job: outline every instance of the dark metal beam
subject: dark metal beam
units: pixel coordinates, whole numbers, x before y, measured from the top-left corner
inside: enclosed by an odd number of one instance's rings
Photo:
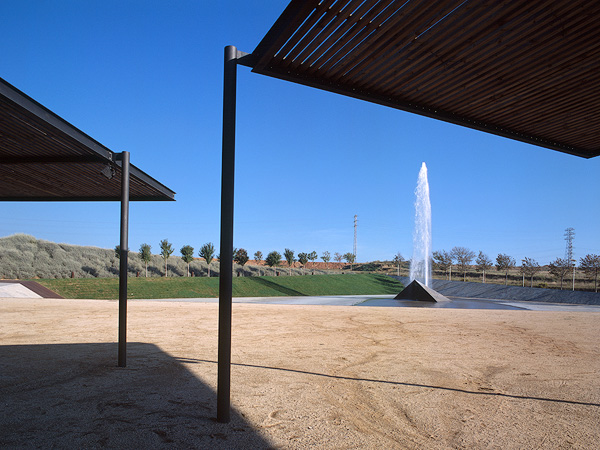
[[[238,50],[233,46],[226,46],[224,54],[223,118],[222,153],[221,221],[220,252],[219,311],[218,360],[217,417],[218,422],[225,423],[230,422],[230,387],[231,341],[232,293],[234,192],[235,154],[236,87]]]
[[[138,168],[134,165],[130,163],[130,172],[131,176],[150,186],[159,191],[164,196],[169,197],[164,200],[175,200],[175,192],[171,190],[155,179]],[[116,165],[119,167],[120,163],[117,156],[116,161]]]
[[[64,197],[56,196],[52,197],[46,196],[32,196],[30,197],[0,197],[0,201],[5,202],[97,202],[118,201],[121,199],[109,196],[99,197],[87,197],[83,196],[79,197]],[[169,199],[165,198],[160,198],[149,196],[130,196],[130,201],[174,201],[174,198]]]
[[[119,281],[119,321],[118,344],[118,367],[126,367],[126,337],[127,315],[127,279],[128,257],[128,236],[129,206],[130,156],[129,152],[122,152],[119,156],[121,163],[121,205],[120,238],[120,258]]]
[[[47,156],[25,157],[0,157],[0,165],[31,164],[55,164],[78,163],[100,163],[105,162],[108,160],[96,155],[74,155],[70,156]]]
[[[112,160],[113,152],[54,113],[4,80],[0,78],[0,97],[4,97],[36,117],[43,123],[47,123],[85,146],[105,159]]]

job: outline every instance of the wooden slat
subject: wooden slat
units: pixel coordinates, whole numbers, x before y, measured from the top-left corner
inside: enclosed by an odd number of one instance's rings
[[[304,49],[316,35],[319,29],[324,28],[335,16],[330,7],[336,0],[326,0],[319,4],[314,10],[294,33],[285,44],[277,53],[274,57],[272,63],[280,65],[283,67],[288,66],[299,58],[298,49]]]
[[[357,75],[364,72],[371,74],[387,73],[390,59],[397,51],[412,42],[419,35],[424,32],[461,4],[461,0],[449,0],[436,2],[434,6],[427,5],[428,1],[423,0],[419,3],[410,3],[396,13],[357,47],[352,50],[334,69],[329,71],[328,78],[333,81],[355,83]]]
[[[520,51],[514,47],[509,50],[497,55],[487,57],[485,62],[480,58],[481,63],[471,65],[468,79],[456,78],[462,74],[454,74],[452,70],[445,71],[446,76],[442,82],[454,85],[460,85],[471,90],[464,89],[460,98],[465,99],[465,91],[476,97],[490,91],[490,87],[494,89],[494,94],[499,95],[499,90],[513,89],[514,83],[508,82],[511,78],[522,85],[527,85],[530,77],[535,76],[545,70],[542,65],[543,58],[550,58],[554,60],[555,51],[553,47],[544,46],[535,48],[543,49],[543,53],[539,51],[535,54],[536,49],[529,46],[522,46]],[[460,101],[457,94],[446,89],[443,93],[435,91],[436,101],[442,103],[447,98],[455,103],[458,108]],[[416,80],[412,83],[413,87],[419,86],[422,92],[427,92],[430,85],[428,75],[424,74],[422,83]],[[523,40],[536,39],[535,34],[525,35]],[[402,86],[402,90],[408,91],[410,86]],[[497,84],[497,79],[502,79],[502,85]],[[546,26],[552,26],[551,21],[547,21]],[[423,93],[422,100],[428,101]],[[474,56],[466,55],[472,58]]]
[[[308,68],[320,56],[320,52],[315,53],[315,50],[320,47],[326,50],[325,43],[347,20],[353,14],[360,14],[362,4],[362,10],[367,9],[362,1],[351,1],[346,4],[344,8],[338,12],[330,9],[314,27],[304,37],[298,44],[298,51],[292,60],[288,62],[288,68],[294,70],[304,62]]]
[[[309,74],[313,74],[319,70],[327,64],[331,58],[335,58],[336,53],[362,32],[369,32],[377,28],[386,16],[379,18],[378,17],[382,11],[388,8],[398,8],[407,1],[405,0],[386,0],[377,2],[373,5],[368,2],[364,2],[359,9],[346,19],[343,22],[320,46],[319,51],[315,53],[311,64],[305,69],[305,73]]]
[[[281,48],[292,35],[297,28],[300,27],[313,10],[317,8],[319,4],[319,0],[293,0],[288,6],[273,26],[257,46],[253,53],[257,58],[255,65],[259,67],[263,67],[277,55]]]

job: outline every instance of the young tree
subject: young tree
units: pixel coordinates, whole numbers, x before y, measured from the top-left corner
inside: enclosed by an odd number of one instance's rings
[[[324,251],[322,255],[321,254],[321,259],[322,259],[325,264],[326,262],[326,266],[328,269],[328,264],[331,259],[331,255],[330,255],[329,251]]]
[[[487,271],[493,267],[493,261],[489,258],[487,254],[485,254],[481,251],[479,251],[479,253],[475,262],[476,262],[476,270],[482,272],[483,283],[485,283],[485,275],[486,271]]]
[[[256,251],[254,254],[254,259],[259,267],[259,276],[261,276],[261,271],[260,266],[261,260],[262,262],[263,255],[261,251]]]
[[[308,258],[313,264],[313,275],[314,273],[314,268],[316,259],[317,261],[318,255],[316,251],[312,251],[312,252],[308,254]]]
[[[120,261],[120,245],[116,245],[114,249],[114,254],[118,261],[119,259]],[[119,267],[119,263],[116,264],[118,270]]]
[[[336,262],[341,263],[343,258],[343,257],[340,253],[336,252],[335,251],[334,257],[333,257]]]
[[[505,272],[505,285],[507,285],[507,281],[508,273],[511,269],[515,267],[516,263],[515,259],[505,254],[498,254],[496,261],[496,267],[499,272]]]
[[[151,246],[145,243],[143,243],[140,247],[140,259],[144,262],[145,266],[145,275],[147,278],[148,274],[148,269],[147,271],[148,264],[151,260],[152,257],[151,252]]]
[[[533,287],[533,278],[535,274],[541,270],[539,263],[531,258],[526,257],[522,260],[521,271],[525,276],[529,276],[531,279],[531,287]]]
[[[210,270],[211,263],[214,257],[215,253],[215,249],[213,244],[209,242],[209,243],[204,244],[199,251],[199,257],[204,258],[207,264],[208,269],[208,277],[212,276],[211,275]]]
[[[355,256],[353,253],[349,252],[343,255],[343,257],[351,266],[351,272],[353,269],[353,264],[355,261]]]
[[[284,258],[286,259],[289,269],[289,276],[291,276],[291,272],[292,266],[295,262],[294,251],[287,248],[284,251]]]
[[[402,256],[400,252],[399,252],[394,256],[393,261],[395,265],[396,263],[397,267],[397,276],[400,276],[400,267],[401,263],[405,261],[404,257]]]
[[[234,261],[238,264],[242,266],[242,275],[243,273],[243,269],[244,265],[248,262],[249,258],[246,250],[242,248],[239,248],[234,254]]]
[[[451,250],[451,254],[456,260],[458,265],[463,273],[463,281],[466,281],[466,272],[471,262],[475,256],[475,253],[469,249],[465,247],[455,247]]]
[[[569,272],[571,270],[572,266],[568,260],[563,258],[557,258],[549,264],[549,273],[560,280],[560,289],[563,290],[563,281],[565,277]]]
[[[433,261],[435,265],[438,269],[443,270],[445,275],[449,276],[448,280],[451,280],[451,271],[453,262],[453,258],[452,254],[445,251],[444,249],[440,251],[435,251],[432,253]]]
[[[580,269],[583,270],[587,277],[594,280],[595,288],[595,292],[598,292],[598,284],[597,282],[600,271],[600,255],[592,254],[587,254],[584,258],[580,258]]]
[[[169,243],[167,239],[165,239],[160,242],[161,253],[160,253],[163,258],[165,262],[165,277],[168,277],[168,268],[167,263],[168,259],[174,251],[174,250],[171,243]]]
[[[304,269],[309,259],[308,256],[310,255],[306,254],[308,253],[302,252],[298,254],[298,260],[300,263],[302,267],[302,272],[304,275]]]
[[[276,251],[271,251],[267,256],[265,260],[266,264],[273,269],[274,265],[275,267],[279,265],[281,261],[281,254]],[[276,274],[276,270],[275,268],[275,272]]]
[[[194,260],[193,253],[194,255],[194,248],[189,245],[184,245],[180,250],[181,256],[182,254],[182,259],[187,265],[187,275],[189,278],[190,274],[189,267],[191,262]]]

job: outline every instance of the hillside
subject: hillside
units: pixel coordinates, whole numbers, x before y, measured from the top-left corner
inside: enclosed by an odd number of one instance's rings
[[[233,279],[233,297],[305,296],[332,295],[367,295],[396,294],[404,287],[399,281],[385,275],[367,274],[341,274],[337,275],[299,276],[284,276],[238,277]],[[136,299],[145,298],[218,298],[219,282],[218,278],[199,277],[193,278],[166,278],[130,278],[128,282],[128,298]],[[97,279],[66,279],[38,280],[39,283],[66,298],[91,299],[118,299],[118,278],[99,278]]]
[[[39,240],[32,236],[24,234],[17,234],[0,238],[0,279],[97,278],[118,278],[119,262],[113,249],[105,249],[96,247],[61,244],[43,240]],[[187,277],[187,264],[177,255],[178,249],[167,261],[169,277]],[[129,251],[128,270],[131,277],[144,277],[146,273],[145,265],[137,252]],[[255,266],[250,263],[243,266],[234,264],[235,273],[246,276],[257,275],[274,274],[274,269],[262,266]],[[165,266],[163,258],[159,255],[153,255],[147,269],[147,277],[164,277]],[[197,258],[190,265],[190,274],[195,277],[207,277],[209,267],[203,259]],[[219,272],[218,260],[212,262],[210,269],[211,276],[217,276]],[[292,274],[300,275],[306,272],[299,268],[292,268]],[[315,269],[314,273],[325,273],[324,270]],[[288,268],[278,270],[287,273]]]

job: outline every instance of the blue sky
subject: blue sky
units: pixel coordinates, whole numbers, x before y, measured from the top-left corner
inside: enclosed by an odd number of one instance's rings
[[[352,252],[354,214],[358,215],[358,261],[391,259],[398,251],[408,258],[412,254],[413,204],[418,172],[423,160],[428,166],[432,208],[433,248],[439,250],[462,246],[494,256],[506,252],[518,261],[527,256],[543,264],[565,255],[564,229],[575,228],[574,253],[578,259],[588,253],[600,253],[600,157],[588,160],[251,73],[247,67],[238,68],[237,153],[236,158],[235,245],[253,252],[277,250]],[[177,202],[131,202],[129,248],[134,251],[147,242],[157,254],[160,240],[167,238],[177,251],[186,243],[198,249],[205,242],[219,243],[223,47],[230,44],[250,53],[287,5],[287,1],[192,1],[122,0],[52,1],[5,0],[0,3],[0,47],[0,76],[115,152],[131,151],[131,162],[175,191]],[[0,237],[22,232],[56,242],[112,248],[119,242],[119,203],[3,203],[0,218]]]

